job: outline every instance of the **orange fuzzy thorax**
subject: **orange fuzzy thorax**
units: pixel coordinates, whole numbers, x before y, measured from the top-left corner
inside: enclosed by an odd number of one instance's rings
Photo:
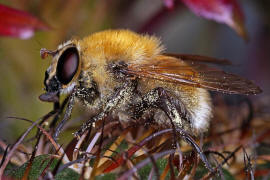
[[[160,40],[153,36],[145,35],[139,35],[133,32],[126,30],[108,30],[96,33],[95,33],[85,38],[79,42],[80,47],[84,52],[87,57],[91,60],[90,64],[102,63],[102,61],[120,60],[131,61],[140,61],[151,58],[161,53],[165,49],[161,45]],[[99,62],[95,62],[98,60]]]

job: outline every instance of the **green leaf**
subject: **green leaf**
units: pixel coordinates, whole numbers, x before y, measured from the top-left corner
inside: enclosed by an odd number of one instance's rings
[[[235,179],[231,173],[227,170],[226,169],[222,169],[225,180],[235,180]],[[220,179],[221,179],[221,178],[220,177]]]
[[[34,158],[32,166],[30,170],[29,176],[28,179],[31,180],[38,179],[42,173],[43,171],[47,166],[51,159],[49,155],[42,155]],[[75,180],[79,179],[80,175],[71,169],[67,168],[66,168],[55,176],[55,179],[57,180],[68,179]],[[29,162],[26,162],[26,163],[19,167],[12,170],[10,170],[10,167],[6,173],[7,175],[13,177],[17,179],[21,179],[22,178],[24,174],[26,169]],[[51,170],[52,171],[55,167],[58,161],[57,159],[53,159],[51,165],[50,163],[49,170]]]
[[[147,180],[151,170],[153,166],[152,163],[148,163],[148,164],[139,170],[138,173],[140,177],[140,179],[145,180]],[[167,159],[163,159],[161,158],[157,160],[156,162],[159,172],[159,176],[160,174],[164,169],[165,168],[167,163]],[[152,177],[155,177],[155,173],[154,176]]]
[[[116,179],[116,175],[112,173],[109,173],[95,177],[95,180],[115,180]]]
[[[77,180],[81,177],[80,176],[78,173],[71,169],[69,168],[67,168],[65,169],[59,173],[55,176],[55,180],[67,180],[65,179],[73,180]]]

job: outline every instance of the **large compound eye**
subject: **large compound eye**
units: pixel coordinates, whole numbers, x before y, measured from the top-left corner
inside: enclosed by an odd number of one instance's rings
[[[71,48],[66,49],[59,58],[58,62],[56,75],[58,79],[61,83],[65,85],[69,83],[72,79],[74,75],[75,75],[79,65],[79,55],[78,51],[75,47],[71,47]]]

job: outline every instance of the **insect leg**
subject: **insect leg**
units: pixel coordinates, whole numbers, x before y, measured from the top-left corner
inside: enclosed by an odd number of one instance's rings
[[[180,127],[185,128],[189,128],[190,126],[190,117],[189,113],[186,109],[185,105],[182,103],[180,99],[175,99],[177,98],[170,97],[166,90],[160,87],[159,87],[152,90],[145,95],[143,97],[141,101],[141,102],[136,105],[135,106],[134,114],[135,118],[137,118],[141,116],[146,110],[152,107],[157,108],[159,108],[165,112],[168,117],[172,120],[172,122]]]
[[[53,135],[53,139],[56,140],[63,128],[63,127],[69,118],[70,118],[72,110],[74,105],[75,97],[75,93],[72,93],[69,98],[68,100],[68,104],[65,112],[64,117],[62,120],[57,126]]]
[[[108,114],[109,113],[121,103],[119,102],[122,102],[131,98],[134,91],[136,87],[137,82],[134,80],[130,80],[132,81],[128,81],[125,83],[119,88],[117,88],[116,92],[111,95],[108,99],[102,111],[102,112],[90,119],[81,126],[80,130],[73,134],[78,137],[82,135],[88,128],[90,128],[92,123],[102,119],[106,117]]]
[[[43,118],[41,122],[39,124],[40,126],[46,121],[50,118],[48,117],[54,116],[54,117],[51,123],[50,124],[50,129],[54,127],[63,111],[65,106],[67,103],[69,99],[69,97],[66,97],[62,104],[61,105],[60,107],[60,103],[59,101],[54,103],[54,107],[52,111],[49,114],[48,112],[48,116],[47,118]],[[38,137],[38,135],[40,132],[40,130],[38,130],[36,137]]]
[[[54,127],[55,127],[56,124],[60,117],[60,116],[62,113],[65,107],[69,100],[69,96],[67,97],[66,97],[60,107],[59,101],[58,103],[54,105],[54,108],[56,112],[55,116],[52,121],[50,125],[50,129]]]

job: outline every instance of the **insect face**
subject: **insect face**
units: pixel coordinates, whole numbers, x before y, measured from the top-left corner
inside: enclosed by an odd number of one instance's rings
[[[80,61],[79,51],[78,51],[77,47],[73,44],[69,44],[62,47],[62,46],[56,51],[47,51],[43,49],[42,54],[43,52],[42,57],[45,57],[44,53],[48,53],[52,55],[53,55],[53,61],[50,67],[46,70],[44,82],[46,93],[40,96],[41,101],[45,101],[54,102],[58,100],[57,96],[61,93],[66,92],[70,92],[74,87],[76,83],[76,79],[79,73]]]

